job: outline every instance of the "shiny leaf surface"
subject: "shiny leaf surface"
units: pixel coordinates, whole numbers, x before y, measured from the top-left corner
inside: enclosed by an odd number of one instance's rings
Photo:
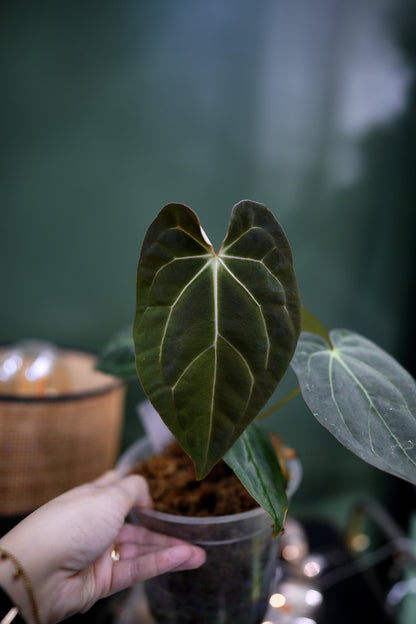
[[[347,330],[332,330],[330,334],[332,350],[324,339],[312,333],[302,333],[292,363],[304,400],[318,421],[325,427],[346,447],[364,460],[378,468],[416,484],[416,382],[396,360],[368,339]]]
[[[268,435],[257,423],[253,422],[244,432],[223,458],[232,469],[254,499],[271,515],[274,525],[274,532],[276,536],[282,528],[288,505],[284,477],[273,446]]]
[[[151,224],[144,240],[138,265],[136,307],[134,334],[137,370],[145,392],[166,424],[195,463],[199,478],[205,476],[234,443],[268,400],[290,363],[300,330],[300,301],[293,265],[291,250],[283,230],[271,212],[263,205],[244,200],[233,208],[227,235],[218,253],[213,248],[193,211],[182,204],[167,204]]]

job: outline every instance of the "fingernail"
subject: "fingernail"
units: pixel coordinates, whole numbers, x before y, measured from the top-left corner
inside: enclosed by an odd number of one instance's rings
[[[189,549],[188,555],[179,565],[178,569],[185,570],[190,569],[194,569],[200,567],[204,563],[206,559],[206,555],[205,551],[198,547],[194,546],[190,546]]]

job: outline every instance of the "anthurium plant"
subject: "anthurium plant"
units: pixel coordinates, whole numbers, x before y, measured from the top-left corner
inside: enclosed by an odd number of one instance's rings
[[[302,309],[290,246],[282,227],[264,204],[242,200],[233,208],[226,236],[217,253],[201,227],[196,214],[183,204],[167,204],[150,225],[143,242],[137,270],[136,311],[133,330],[116,336],[102,352],[98,365],[101,370],[127,378],[137,373],[145,392],[164,422],[195,464],[197,478],[203,478],[222,457],[227,462],[254,498],[273,518],[276,535],[281,528],[287,508],[284,479],[271,442],[259,422],[262,411],[289,367],[293,368],[304,401],[316,419],[347,448],[366,461],[383,470],[416,484],[416,382],[397,361],[371,341],[351,331],[339,329],[327,333],[311,315]]]

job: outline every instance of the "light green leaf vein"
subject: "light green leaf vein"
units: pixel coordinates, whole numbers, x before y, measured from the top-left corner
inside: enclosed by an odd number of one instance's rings
[[[195,273],[191,280],[189,280],[179,293],[175,300],[169,308],[169,312],[163,331],[160,345],[159,354],[159,364],[162,359],[163,349],[165,342],[167,332],[172,315],[175,308],[178,303],[187,290],[210,265],[213,262],[211,258],[199,271]]]
[[[264,230],[262,227],[258,226],[251,226],[246,230],[245,230],[228,245],[227,246],[223,246],[221,250],[221,255],[223,255],[223,252],[230,249],[237,243],[252,231],[254,230],[258,230],[263,232]]]
[[[339,355],[336,351],[331,351],[330,370],[331,397],[344,424],[350,432],[351,431],[347,425],[343,417],[336,400],[333,385],[333,380],[332,373],[333,369],[332,364],[333,360],[336,360],[344,370],[351,378],[360,390],[368,402],[369,406],[367,413],[368,416],[367,421],[368,427],[367,427],[370,445],[374,454],[377,455],[374,449],[371,432],[369,415],[372,409],[374,412],[397,445],[412,464],[416,465],[416,463],[408,453],[402,444],[389,427],[386,421],[374,403],[371,396],[363,385],[351,369]]]
[[[271,345],[270,341],[270,337],[268,331],[266,322],[261,304],[257,300],[247,287],[240,281],[221,258],[218,258],[224,268],[235,281],[244,291],[248,296],[255,304],[259,311],[263,327],[266,340],[266,355],[264,367],[266,370],[268,365]]]

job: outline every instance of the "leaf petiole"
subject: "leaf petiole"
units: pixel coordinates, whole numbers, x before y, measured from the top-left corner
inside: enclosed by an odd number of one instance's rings
[[[281,408],[290,401],[298,395],[300,391],[300,387],[298,385],[294,390],[284,397],[279,401],[262,412],[257,416],[257,420],[262,420]]]

